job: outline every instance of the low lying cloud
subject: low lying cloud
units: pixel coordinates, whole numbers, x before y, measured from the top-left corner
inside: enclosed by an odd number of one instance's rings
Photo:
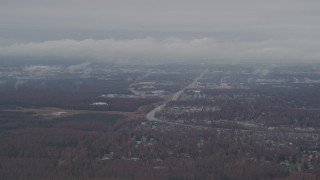
[[[127,61],[190,61],[206,60],[232,62],[251,61],[264,61],[268,62],[289,61],[301,62],[312,61],[320,61],[320,43],[316,41],[296,39],[282,40],[271,40],[259,42],[227,41],[217,41],[211,38],[204,38],[187,40],[176,38],[168,38],[161,40],[157,40],[153,38],[143,38],[141,39],[131,39],[125,40],[107,39],[101,40],[87,39],[79,41],[67,39],[65,40],[47,41],[38,43],[14,44],[9,46],[0,47],[0,55],[11,56],[51,57],[75,58],[112,61],[116,60]]]
[[[60,67],[55,66],[51,66],[35,65],[29,65],[31,66],[27,66],[23,68],[23,72],[24,71],[30,74],[38,74],[40,75],[52,72],[56,72],[56,71],[60,70]]]
[[[27,80],[23,80],[19,79],[15,82],[14,86],[15,90],[18,90],[20,87],[21,86],[27,83],[29,81]]]
[[[66,68],[66,71],[70,73],[80,72],[84,73],[88,73],[92,72],[93,68],[89,66],[93,63],[89,62],[84,62],[84,63],[73,65],[70,66]]]

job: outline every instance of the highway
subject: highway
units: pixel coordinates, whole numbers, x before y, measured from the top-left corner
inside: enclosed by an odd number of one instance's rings
[[[158,112],[162,110],[166,105],[168,102],[178,100],[181,95],[184,91],[185,90],[189,88],[193,88],[196,87],[196,83],[202,78],[205,73],[207,73],[208,70],[207,69],[203,71],[199,76],[195,78],[192,82],[182,89],[174,93],[170,99],[165,101],[160,105],[155,108],[146,115],[146,118],[150,121],[160,122],[170,124],[177,125],[188,126],[192,126],[194,125],[189,125],[178,123],[170,122],[161,120],[155,117],[156,112]]]

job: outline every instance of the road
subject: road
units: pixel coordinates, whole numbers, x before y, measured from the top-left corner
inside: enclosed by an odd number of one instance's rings
[[[168,102],[178,100],[182,93],[187,89],[196,87],[196,84],[203,76],[205,74],[209,71],[205,70],[188,85],[182,89],[174,93],[169,99],[165,101],[160,105],[155,108],[146,115],[146,119],[150,121],[163,123],[166,124],[170,125],[181,126],[189,128],[203,129],[207,129],[226,130],[235,130],[232,128],[226,128],[212,127],[208,127],[199,125],[183,124],[185,123],[171,122],[162,120],[155,117],[156,112],[160,111],[165,107]],[[263,130],[255,129],[238,129],[239,131],[246,132],[254,131],[255,132],[266,132],[266,131],[274,133],[282,133],[301,134],[306,134],[317,135],[320,133],[316,131],[310,131],[312,132],[306,131],[293,131],[290,129],[284,130],[286,129],[279,130],[275,130],[261,129]]]
[[[205,73],[207,73],[208,70],[206,69],[188,85],[182,89],[174,93],[170,99],[165,101],[160,105],[155,108],[146,115],[146,118],[150,121],[160,122],[175,125],[189,126],[193,126],[194,125],[189,125],[178,123],[170,122],[161,120],[155,117],[156,112],[158,112],[162,110],[168,102],[178,100],[181,95],[184,91],[186,89],[195,87],[196,83],[202,78]]]

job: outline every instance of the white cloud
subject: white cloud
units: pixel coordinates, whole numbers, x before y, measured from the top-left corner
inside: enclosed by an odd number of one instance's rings
[[[76,72],[90,73],[92,70],[93,69],[89,66],[93,63],[89,62],[83,62],[85,63],[75,64],[77,65],[72,65],[68,67],[67,67],[66,71],[69,72],[73,73]]]
[[[320,61],[320,43],[316,41],[291,39],[292,40],[272,40],[257,42],[229,41],[217,41],[211,38],[204,38],[187,40],[176,38],[167,38],[162,40],[158,40],[151,38],[144,38],[140,39],[135,39],[119,40],[111,39],[99,40],[87,39],[79,41],[75,40],[64,40],[48,41],[37,43],[15,44],[8,46],[0,47],[0,55],[13,56],[57,57],[70,58],[84,58],[96,60],[115,60],[136,61],[134,60],[151,61],[193,60],[195,61],[199,60],[226,61],[268,61]]]
[[[37,75],[41,76],[42,75],[46,75],[44,74],[55,72],[60,70],[61,68],[62,67],[55,66],[39,65],[29,65],[31,66],[27,66],[23,68],[23,72],[24,71],[29,74]]]

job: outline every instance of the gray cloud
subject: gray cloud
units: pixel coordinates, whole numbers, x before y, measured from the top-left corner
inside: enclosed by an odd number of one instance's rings
[[[40,28],[69,29],[101,29],[105,30],[109,29],[142,30],[161,30],[165,31],[172,30],[199,31],[240,31],[283,34],[288,33],[295,35],[305,32],[305,34],[318,34],[320,26],[318,22],[320,15],[320,1],[316,0],[211,0],[123,0],[110,0],[106,1],[100,0],[89,1],[85,0],[57,0],[53,1],[45,0],[3,0],[2,6],[0,6],[0,24],[2,28],[21,29]]]
[[[320,26],[318,22],[320,18],[320,0],[160,0],[96,0],[92,1],[84,0],[2,0],[0,8],[0,55],[36,56],[78,57],[91,59],[112,60],[152,59],[156,60],[183,59],[189,60],[198,59],[209,59],[234,61],[238,59],[247,60],[274,60],[315,61],[319,59]],[[145,38],[147,35],[154,38]],[[167,37],[180,37],[175,39]]]
[[[153,61],[160,60],[164,61],[181,60],[193,60],[232,61],[242,60],[249,61],[316,61],[320,60],[320,42],[314,41],[297,39],[281,40],[272,40],[255,42],[233,41],[220,41],[210,38],[203,38],[188,40],[177,38],[169,38],[158,40],[151,38],[144,38],[140,39],[117,40],[113,39],[98,40],[88,39],[80,41],[74,40],[63,40],[49,41],[37,43],[15,44],[10,46],[0,47],[0,55],[13,56],[59,57],[68,58],[85,58],[97,60],[115,60],[130,61],[134,60]]]

